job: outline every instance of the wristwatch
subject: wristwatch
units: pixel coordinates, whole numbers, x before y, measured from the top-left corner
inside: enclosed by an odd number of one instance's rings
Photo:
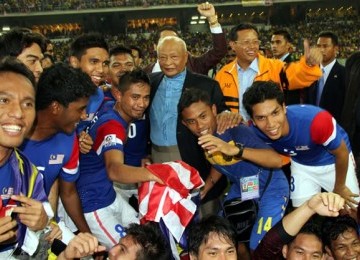
[[[236,155],[232,156],[235,157],[233,158],[238,160],[242,159],[242,157],[244,150],[245,146],[244,148],[244,144],[240,143],[235,143],[235,145],[239,150],[239,151]]]

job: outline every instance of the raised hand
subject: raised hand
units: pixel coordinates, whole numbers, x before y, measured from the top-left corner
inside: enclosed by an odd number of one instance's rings
[[[304,45],[304,55],[306,60],[306,64],[309,66],[320,65],[320,64],[322,61],[322,54],[319,48],[315,47],[310,47],[310,44],[308,39],[305,39],[303,43]]]

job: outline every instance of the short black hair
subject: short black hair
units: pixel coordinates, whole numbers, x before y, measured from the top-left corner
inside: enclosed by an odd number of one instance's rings
[[[326,217],[322,225],[323,240],[324,244],[330,248],[331,248],[331,241],[332,241],[336,240],[339,236],[340,235],[347,231],[354,229],[358,237],[359,235],[358,226],[356,222],[353,218],[348,215],[341,215],[343,216],[333,217]]]
[[[233,27],[230,31],[229,35],[229,39],[232,41],[236,41],[238,37],[237,34],[238,31],[247,30],[254,30],[259,37],[259,33],[257,27],[255,25],[248,23],[242,23],[238,25]]]
[[[203,90],[198,89],[194,88],[186,88],[183,92],[180,98],[178,105],[178,113],[182,118],[182,111],[186,108],[192,105],[193,103],[202,102],[210,106],[212,105],[209,94]]]
[[[306,223],[300,230],[297,235],[301,234],[312,235],[316,237],[322,244],[322,252],[324,252],[324,244],[322,239],[322,235],[321,228],[319,224],[317,219],[311,218],[310,220],[306,222]],[[296,239],[296,235],[288,244],[289,245]]]
[[[26,28],[14,28],[0,37],[0,57],[11,56],[16,57],[20,55],[23,51],[25,49],[29,47],[33,44],[38,44],[43,54],[46,50],[46,38],[42,35],[38,33],[33,32]]]
[[[319,33],[318,38],[322,37],[325,38],[330,38],[332,42],[332,43],[334,46],[338,46],[339,44],[338,36],[334,33],[330,31],[323,31]]]
[[[38,89],[36,97],[36,109],[41,110],[45,109],[54,101],[56,101],[65,107],[68,107],[69,103],[79,100],[80,98],[89,97],[96,92],[97,88],[89,76],[85,73],[78,69],[71,68],[64,64],[58,63],[47,69],[43,72],[39,80],[38,85]]]
[[[41,60],[47,59],[45,58],[49,58],[53,65],[55,63],[55,59],[54,58],[51,54],[45,53],[43,59]]]
[[[160,39],[160,36],[163,31],[174,31],[172,32],[176,33],[176,34],[179,38],[180,36],[176,28],[176,27],[170,25],[166,25],[160,28],[159,29],[157,32],[157,43]]]
[[[136,244],[140,245],[142,249],[137,252],[136,260],[147,260],[151,259],[162,260],[167,260],[172,259],[171,254],[170,247],[167,241],[161,231],[157,223],[152,222],[148,222],[148,223],[141,225],[133,223],[128,226],[127,231],[127,236],[129,236],[133,239]]]
[[[110,57],[113,56],[121,54],[128,54],[132,57],[133,57],[131,49],[121,45],[115,47],[110,50],[109,55]]]
[[[128,71],[119,77],[119,84],[115,86],[121,93],[125,93],[129,89],[132,84],[140,83],[144,83],[149,85],[150,87],[150,81],[149,77],[145,71],[141,69],[135,69],[132,71]]]
[[[253,115],[252,107],[257,104],[259,103],[263,103],[264,101],[269,100],[276,99],[277,103],[283,106],[284,102],[284,95],[279,85],[276,83],[272,81],[255,81],[245,92],[243,96],[243,105],[251,118]]]
[[[287,42],[292,43],[293,43],[293,40],[290,34],[287,30],[283,29],[279,29],[281,30],[277,30],[272,33],[272,35],[282,35]]]
[[[93,33],[82,34],[75,39],[70,46],[70,56],[75,56],[79,61],[84,54],[85,54],[88,49],[93,48],[101,48],[107,51],[108,53],[109,49],[109,48],[107,43],[104,37],[99,33]]]
[[[233,227],[228,220],[219,216],[213,215],[203,219],[199,222],[194,224],[190,227],[188,239],[188,243],[189,253],[193,255],[198,256],[200,245],[207,242],[211,233],[214,233],[232,242],[236,250],[237,246],[236,233]]]
[[[141,49],[138,47],[134,45],[131,45],[130,48],[132,50],[136,50],[138,52],[139,58],[143,58],[143,54]]]
[[[32,72],[21,62],[15,57],[7,56],[0,61],[0,75],[3,74],[10,72],[21,75],[28,79],[31,83],[35,90],[37,89],[36,84],[35,78]]]

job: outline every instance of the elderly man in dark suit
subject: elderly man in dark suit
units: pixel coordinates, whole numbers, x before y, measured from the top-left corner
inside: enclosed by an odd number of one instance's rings
[[[188,59],[188,54],[185,42],[181,38],[174,36],[168,36],[160,39],[157,49],[159,62],[162,72],[154,73],[150,75],[151,83],[151,103],[149,107],[150,130],[150,137],[152,144],[152,158],[154,162],[163,162],[177,160],[182,160],[194,167],[200,172],[202,178],[205,179],[209,175],[210,167],[209,163],[206,161],[203,150],[197,145],[198,139],[182,124],[178,115],[177,106],[183,91],[187,88],[196,88],[201,89],[209,93],[211,100],[217,107],[223,118],[234,119],[235,124],[240,122],[240,115],[233,113],[229,113],[225,104],[224,98],[218,83],[214,80],[206,76],[192,73],[186,66]],[[217,200],[226,186],[226,181],[223,177],[223,180],[217,183],[211,193],[207,194],[202,203],[208,202],[209,209],[203,211],[203,215],[214,214],[217,210],[215,206],[219,205]]]
[[[218,18],[216,14],[214,6],[207,2],[198,5],[198,11],[200,15],[206,17],[208,21],[212,35],[213,43],[213,47],[201,56],[194,56],[189,53],[188,55],[188,59],[186,64],[187,68],[193,72],[208,75],[208,71],[216,66],[220,62],[227,52],[226,38],[225,34],[222,30],[221,26],[218,22]],[[159,40],[164,37],[169,36],[179,36],[175,28],[170,26],[167,26],[162,28],[159,32]],[[147,73],[156,72],[160,71],[159,61],[156,62],[149,65],[144,69]]]
[[[345,80],[345,68],[335,59],[338,52],[338,36],[331,32],[321,32],[318,37],[317,44],[321,51],[323,56],[323,59],[320,66],[323,71],[323,76],[308,89],[306,102],[320,107],[329,111],[336,120],[340,123],[341,114],[344,103],[346,89]]]

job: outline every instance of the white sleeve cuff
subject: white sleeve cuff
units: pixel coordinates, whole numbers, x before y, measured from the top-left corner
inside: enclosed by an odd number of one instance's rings
[[[223,32],[222,29],[221,25],[219,23],[219,26],[214,27],[210,27],[210,29],[211,33],[215,34],[219,34]]]

